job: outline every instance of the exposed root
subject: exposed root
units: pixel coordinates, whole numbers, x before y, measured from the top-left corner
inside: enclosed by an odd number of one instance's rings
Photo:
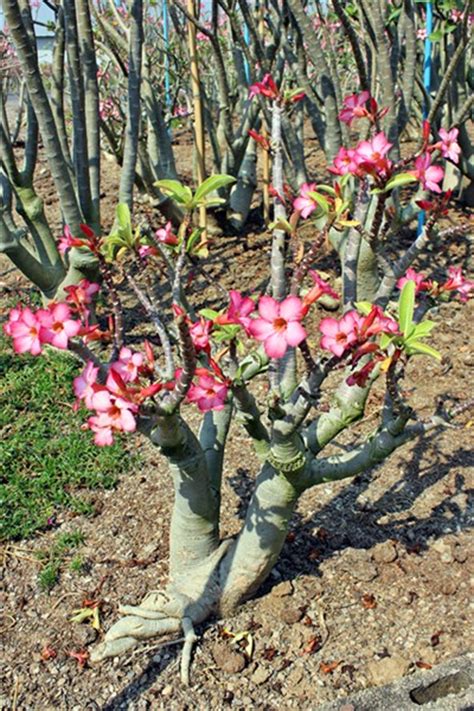
[[[201,621],[201,616],[195,618],[193,613],[200,612],[203,616],[204,606],[198,604],[180,593],[170,590],[170,592],[160,591],[154,591],[148,594],[139,606],[126,605],[120,606],[119,611],[125,615],[112,626],[105,635],[104,640],[91,652],[90,662],[99,662],[109,657],[117,656],[131,650],[144,640],[163,635],[176,634],[182,629],[184,633],[184,642],[181,663],[181,679],[184,684],[189,685],[191,660],[193,646],[198,638],[194,631],[193,623]]]
[[[182,628],[185,636],[181,660],[180,674],[182,683],[189,686],[190,680],[190,670],[192,650],[194,643],[199,639],[195,633],[192,621],[189,617],[184,617],[182,621]]]
[[[181,624],[180,619],[174,618],[151,619],[135,616],[126,616],[114,624],[106,634],[102,643],[92,651],[90,658],[91,662],[99,662],[106,658],[119,655],[133,648],[142,641],[163,634],[175,633],[180,630]]]

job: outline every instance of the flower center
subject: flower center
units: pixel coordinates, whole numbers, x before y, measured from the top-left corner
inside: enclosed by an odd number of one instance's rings
[[[341,332],[339,332],[336,336],[335,340],[338,342],[344,342],[347,340],[347,336],[345,333]]]
[[[273,321],[273,325],[274,329],[278,332],[280,332],[286,329],[287,325],[287,321],[280,317]]]

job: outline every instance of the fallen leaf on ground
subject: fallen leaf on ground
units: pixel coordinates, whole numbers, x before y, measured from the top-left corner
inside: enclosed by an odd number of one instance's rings
[[[342,663],[342,659],[341,661],[329,662],[330,663],[321,662],[319,667],[321,672],[325,674],[331,673]]]

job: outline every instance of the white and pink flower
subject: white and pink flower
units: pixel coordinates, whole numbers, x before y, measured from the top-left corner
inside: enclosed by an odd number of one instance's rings
[[[205,412],[213,410],[223,410],[228,390],[227,385],[214,378],[210,373],[206,373],[199,376],[197,383],[193,383],[189,389],[187,395],[187,401],[191,403],[195,403],[201,412]]]
[[[299,196],[294,200],[293,205],[294,209],[299,211],[303,219],[306,219],[318,206],[317,202],[309,194],[316,191],[316,183],[305,183],[300,187]]]
[[[283,301],[279,302],[269,296],[262,296],[258,303],[259,318],[253,319],[249,326],[249,332],[256,339],[263,342],[265,351],[270,358],[282,358],[289,347],[297,347],[306,337],[306,332],[300,322],[304,314],[304,307],[300,298],[296,296],[288,296]]]

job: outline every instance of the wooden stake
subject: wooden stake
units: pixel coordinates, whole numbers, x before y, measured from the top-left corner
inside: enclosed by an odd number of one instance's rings
[[[262,162],[262,180],[263,202],[263,217],[266,224],[268,225],[270,221],[270,177],[271,169],[270,154],[268,150],[263,149]],[[265,1],[262,0],[258,8],[258,30],[260,36],[263,40],[265,28],[264,18],[265,14]],[[268,138],[268,130],[265,124],[265,119],[263,119],[261,133],[264,138]]]
[[[198,187],[206,179],[205,169],[205,141],[202,100],[200,87],[199,70],[196,47],[196,26],[190,21],[188,21],[188,43],[190,58],[191,80],[194,118],[193,122],[197,165],[197,179]],[[199,209],[199,225],[204,230],[201,237],[201,244],[207,245],[207,218],[206,209],[204,206]],[[187,0],[187,10],[190,15],[195,16],[195,11],[194,0]]]

